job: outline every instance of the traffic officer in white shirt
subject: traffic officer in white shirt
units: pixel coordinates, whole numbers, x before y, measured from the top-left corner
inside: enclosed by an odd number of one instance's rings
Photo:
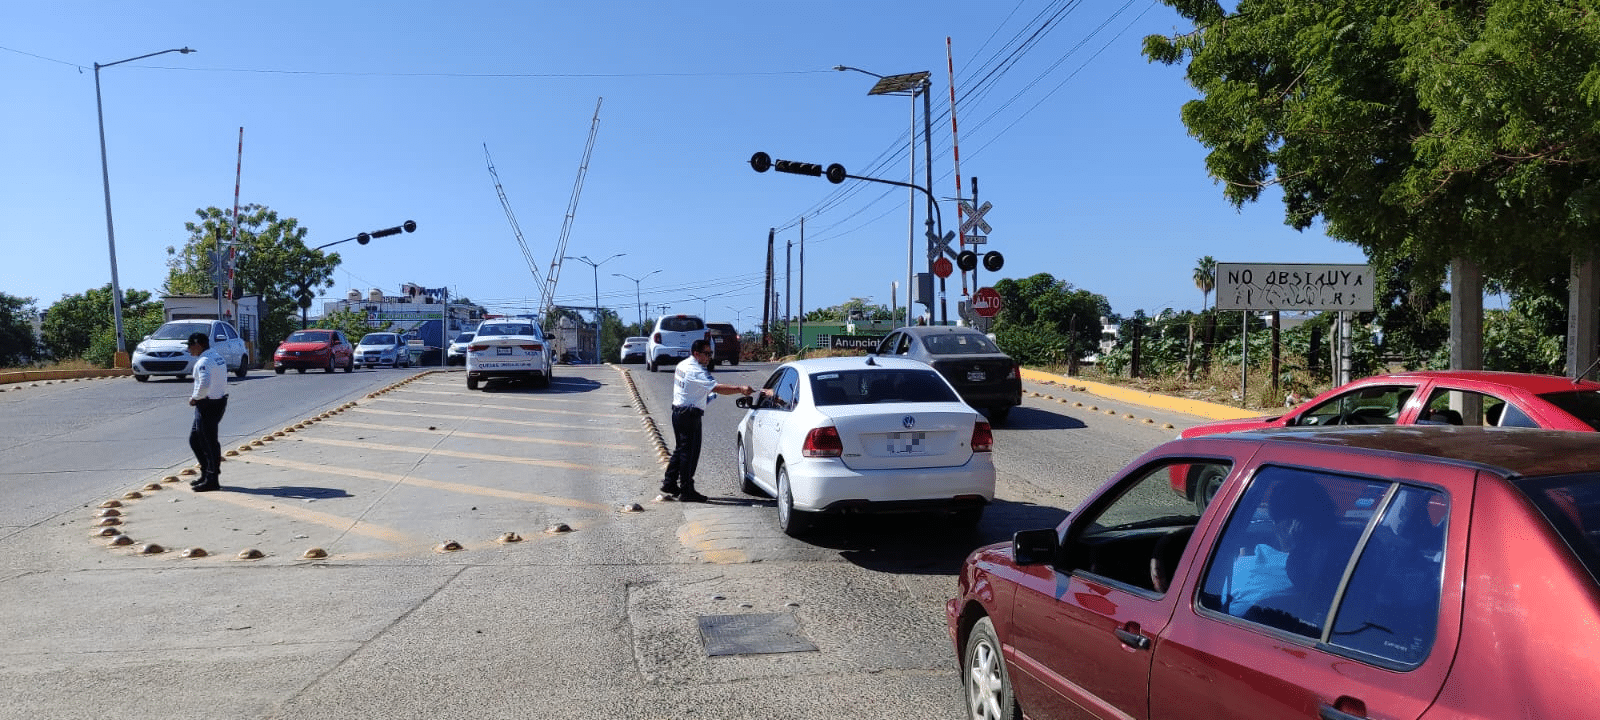
[[[718,395],[742,394],[749,397],[755,390],[749,386],[736,386],[717,383],[706,369],[712,358],[712,349],[709,340],[702,339],[692,342],[690,356],[676,366],[673,391],[672,424],[675,441],[675,448],[666,469],[661,491],[663,500],[675,499],[688,502],[705,502],[708,498],[695,490],[694,479],[702,444],[702,417],[710,402]]]
[[[206,492],[220,489],[220,464],[222,459],[218,429],[226,408],[228,391],[226,362],[220,354],[210,348],[209,337],[204,333],[193,333],[187,339],[187,352],[197,358],[193,369],[194,385],[188,404],[196,408],[189,441],[201,468],[200,478],[190,483],[194,492]]]

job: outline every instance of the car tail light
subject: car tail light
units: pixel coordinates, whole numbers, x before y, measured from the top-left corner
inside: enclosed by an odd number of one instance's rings
[[[813,428],[805,438],[802,450],[804,457],[841,457],[843,448],[841,439],[836,428],[832,426]]]
[[[653,333],[653,342],[660,344],[662,341],[660,332]]]
[[[468,350],[472,352],[480,352],[488,349],[489,345],[485,343],[475,343],[468,346]]]
[[[970,444],[973,452],[992,452],[993,440],[992,429],[990,423],[981,420],[975,422]]]
[[[1019,364],[1012,362],[1007,378],[1008,379],[1017,379],[1020,377]]]
[[[522,350],[537,351],[541,351],[544,347],[540,344],[524,344],[519,346]]]

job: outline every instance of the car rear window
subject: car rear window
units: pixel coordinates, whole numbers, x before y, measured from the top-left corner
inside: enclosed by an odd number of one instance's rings
[[[835,371],[813,374],[810,379],[814,403],[818,406],[852,405],[891,402],[925,403],[930,402],[959,402],[959,399],[942,377],[932,370],[908,369],[877,369],[869,370]]]
[[[476,337],[513,335],[528,336],[538,336],[535,327],[529,324],[509,323],[499,323],[501,324],[485,325],[481,326],[476,332]]]
[[[661,319],[660,327],[661,331],[668,332],[687,332],[705,330],[705,323],[700,318],[694,317],[666,317]]]
[[[1543,394],[1540,397],[1580,420],[1595,430],[1600,431],[1600,393],[1590,390]]]
[[[1577,475],[1524,479],[1515,484],[1526,493],[1583,564],[1596,582],[1600,584],[1600,474]]]
[[[923,341],[929,352],[933,354],[993,354],[1002,352],[995,343],[986,336],[978,333],[951,333],[949,334],[935,334],[923,336]]]

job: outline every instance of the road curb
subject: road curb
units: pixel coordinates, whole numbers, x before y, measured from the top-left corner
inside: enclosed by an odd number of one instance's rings
[[[1216,420],[1259,417],[1266,413],[1261,411],[1239,408],[1203,401],[1167,396],[1022,368],[1022,378],[1029,381],[1065,386],[1070,390],[1085,392],[1109,399]]]

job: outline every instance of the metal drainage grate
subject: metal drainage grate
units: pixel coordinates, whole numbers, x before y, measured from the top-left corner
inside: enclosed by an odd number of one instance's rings
[[[800,635],[798,622],[794,615],[789,613],[713,615],[698,617],[703,642],[708,656],[802,652],[815,652],[818,648]]]

